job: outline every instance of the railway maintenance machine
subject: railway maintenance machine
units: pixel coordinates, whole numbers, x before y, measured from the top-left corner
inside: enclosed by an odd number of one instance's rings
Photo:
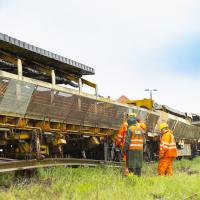
[[[83,78],[86,75],[94,75],[95,71],[93,68],[21,41],[4,34],[0,33],[0,156],[21,159],[57,157],[68,157],[98,159],[109,160],[116,160],[116,155],[114,141],[115,136],[119,128],[125,113],[136,112],[139,118],[147,124],[147,131],[146,135],[149,147],[159,143],[159,135],[158,124],[162,121],[169,122],[170,126],[174,131],[178,142],[186,141],[185,144],[196,144],[200,136],[200,128],[192,125],[184,120],[179,118],[163,114],[164,118],[160,117],[160,113],[133,105],[123,104],[118,103],[110,99],[99,97],[97,85]],[[84,84],[94,89],[94,95],[90,94],[84,93],[82,89]],[[152,151],[152,149],[147,147],[148,151]]]

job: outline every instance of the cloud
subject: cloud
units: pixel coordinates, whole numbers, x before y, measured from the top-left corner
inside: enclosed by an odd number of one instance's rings
[[[186,59],[187,55],[194,49],[191,45],[191,38],[200,33],[200,2],[197,0],[170,0],[166,1],[154,0],[150,1],[146,0],[137,1],[129,0],[103,0],[99,1],[95,0],[68,0],[52,1],[48,0],[38,1],[40,0],[30,1],[21,0],[10,3],[5,3],[1,7],[0,17],[2,18],[1,27],[2,32],[38,46],[65,56],[95,68],[97,74],[92,77],[85,77],[98,83],[100,93],[105,96],[110,96],[116,98],[123,94],[135,99],[148,97],[148,93],[144,92],[144,88],[155,88],[159,90],[154,95],[156,101],[184,111],[195,112],[200,112],[199,107],[200,97],[197,91],[200,91],[199,76],[193,73],[188,74],[187,70],[190,63],[194,61],[193,53]],[[194,45],[197,38],[194,38],[193,43]],[[179,55],[174,58],[173,55]],[[185,68],[181,68],[184,64]]]

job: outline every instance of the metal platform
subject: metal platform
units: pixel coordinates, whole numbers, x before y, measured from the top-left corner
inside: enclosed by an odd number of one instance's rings
[[[10,54],[18,57],[22,59],[25,59],[34,61],[41,64],[47,65],[58,71],[60,70],[68,72],[77,76],[80,77],[83,75],[91,75],[95,74],[95,70],[94,69],[90,67],[72,60],[56,54],[27,43],[11,37],[5,34],[0,33],[0,50],[4,51]]]

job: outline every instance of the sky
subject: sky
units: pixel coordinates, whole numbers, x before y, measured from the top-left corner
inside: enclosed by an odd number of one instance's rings
[[[96,73],[94,76],[83,77],[97,83],[100,95],[114,99],[124,95],[131,99],[141,99],[149,97],[149,92],[145,92],[145,89],[157,89],[158,91],[153,93],[153,98],[157,103],[166,105],[184,112],[195,113],[200,114],[200,6],[200,0],[142,0],[138,1],[134,0],[45,0],[0,0],[0,17],[1,21],[0,32],[66,57],[94,68]]]

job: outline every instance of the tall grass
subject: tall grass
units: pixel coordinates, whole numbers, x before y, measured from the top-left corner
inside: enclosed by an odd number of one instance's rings
[[[60,167],[44,169],[38,169],[38,174],[30,179],[20,179],[17,181],[13,174],[0,175],[0,199],[4,200],[29,200],[27,199],[36,200],[51,200],[80,199],[99,200],[116,199],[114,200],[123,199],[133,200],[164,199],[169,199],[174,200],[179,199],[183,199],[196,193],[199,195],[196,199],[200,199],[200,192],[199,188],[200,184],[200,174],[195,172],[200,171],[200,158],[197,158],[192,161],[188,160],[174,161],[174,175],[171,177],[159,177],[156,175],[157,167],[156,163],[151,165],[147,164],[144,164],[142,177],[133,176],[125,178],[119,169],[114,169],[105,167],[93,168],[68,168]],[[187,173],[194,170],[194,173]],[[6,187],[2,184],[6,183]]]

